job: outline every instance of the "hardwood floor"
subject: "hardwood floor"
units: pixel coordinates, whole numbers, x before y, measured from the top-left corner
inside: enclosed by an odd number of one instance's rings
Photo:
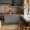
[[[10,24],[12,25],[2,25],[0,30],[17,30],[17,29],[18,25]],[[20,30],[20,26],[19,29],[18,30]]]

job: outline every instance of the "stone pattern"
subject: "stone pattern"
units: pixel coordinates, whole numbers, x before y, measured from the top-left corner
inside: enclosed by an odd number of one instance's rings
[[[0,13],[4,13],[4,9],[7,8],[9,12],[9,9],[13,12],[11,13],[17,13],[17,10],[19,12],[23,12],[23,10],[21,8],[17,7],[8,7],[11,5],[9,4],[0,4],[0,9],[1,9]]]
[[[9,11],[9,8],[10,4],[0,4],[0,9],[1,9],[0,13],[3,13],[5,8],[7,8]]]
[[[23,14],[23,10],[21,8],[17,7],[10,7],[10,8],[8,7],[12,4],[0,4],[0,9],[1,9],[0,13],[4,13],[5,6],[8,10],[9,12],[9,8],[12,12],[13,13],[21,12],[20,13],[22,12]],[[18,6],[22,5],[23,1],[24,0],[15,0],[15,2],[16,2]],[[11,1],[12,1],[13,0],[11,0]]]
[[[19,7],[20,6],[23,4],[23,0],[15,0],[15,1]]]

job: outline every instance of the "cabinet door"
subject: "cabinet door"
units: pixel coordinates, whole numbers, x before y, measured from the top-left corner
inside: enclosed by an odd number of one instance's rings
[[[9,16],[9,23],[12,23],[11,17],[11,13]]]
[[[4,21],[5,23],[9,23],[9,15],[4,15]]]
[[[20,15],[13,14],[13,16],[12,14],[10,19],[12,23],[18,23],[18,19],[20,19]]]
[[[9,20],[11,24],[12,22],[12,16],[14,15],[10,14],[9,16]]]

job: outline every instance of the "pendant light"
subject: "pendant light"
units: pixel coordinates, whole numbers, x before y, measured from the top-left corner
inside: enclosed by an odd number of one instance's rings
[[[26,4],[25,3],[21,4],[25,6]]]

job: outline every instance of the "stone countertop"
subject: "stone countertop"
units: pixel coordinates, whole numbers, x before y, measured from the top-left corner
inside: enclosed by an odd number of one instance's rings
[[[26,22],[30,22],[30,19],[27,15],[27,17],[23,15],[20,16],[25,19]]]

